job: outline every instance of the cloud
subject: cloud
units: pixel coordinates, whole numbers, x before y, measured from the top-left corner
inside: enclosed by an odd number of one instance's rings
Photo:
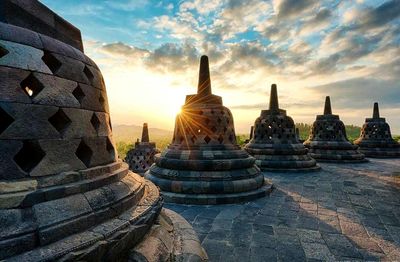
[[[113,55],[117,55],[130,58],[139,57],[141,58],[146,55],[149,54],[149,51],[145,49],[141,49],[136,47],[125,44],[121,42],[116,42],[118,43],[114,43],[106,44],[101,47],[101,51],[105,52],[105,53]]]
[[[317,32],[317,31],[322,29],[328,26],[331,22],[332,15],[331,11],[325,8],[323,8],[316,14],[309,19],[305,20],[299,32],[301,34],[299,35],[304,35]]]
[[[400,0],[393,0],[386,2],[379,6],[375,8],[370,8],[364,11],[360,17],[359,26],[363,29],[367,29],[380,27],[392,21],[400,16]]]
[[[385,106],[398,107],[400,106],[400,86],[398,80],[387,80],[372,78],[355,78],[331,83],[328,84],[312,87],[314,91],[322,95],[329,95],[331,96],[334,107],[339,108],[371,108],[372,103],[376,101]]]
[[[174,72],[174,73],[186,71],[189,68],[191,68],[198,63],[199,54],[197,50],[193,45],[189,43],[185,43],[181,45],[171,43],[167,43],[154,50],[145,60],[146,65],[154,70],[157,70],[161,72],[168,73]]]
[[[319,1],[311,0],[276,0],[275,3],[275,9],[277,13],[279,19],[289,19],[298,17],[301,14],[315,7],[318,2]]]

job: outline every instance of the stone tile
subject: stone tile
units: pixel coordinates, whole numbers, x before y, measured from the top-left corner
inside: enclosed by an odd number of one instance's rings
[[[323,261],[335,261],[335,258],[329,250],[327,246],[325,244],[317,243],[302,243],[303,248],[307,259],[315,259]]]
[[[362,256],[360,253],[346,237],[340,234],[331,234],[323,233],[322,236],[333,255],[338,258],[344,257],[349,258],[362,258]]]

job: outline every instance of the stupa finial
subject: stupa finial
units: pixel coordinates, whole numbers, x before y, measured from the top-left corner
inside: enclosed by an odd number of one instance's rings
[[[148,125],[149,124],[145,123],[143,124],[142,137],[141,142],[149,142],[149,138]]]
[[[326,96],[324,110],[324,115],[331,115],[332,113],[331,105],[330,96]]]
[[[198,87],[198,95],[206,96],[212,94],[209,68],[209,64],[208,57],[204,55],[203,55],[200,60],[199,78]]]
[[[272,84],[271,87],[270,97],[269,110],[274,111],[279,111],[279,104],[278,99],[277,88],[276,84]]]
[[[379,107],[378,103],[376,102],[374,103],[373,114],[373,118],[375,119],[380,118]]]

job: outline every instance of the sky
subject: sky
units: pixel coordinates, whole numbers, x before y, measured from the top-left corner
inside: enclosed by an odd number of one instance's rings
[[[150,126],[173,130],[175,117],[184,102],[185,96],[196,92],[197,87],[199,57],[204,54],[209,56],[213,93],[223,97],[224,105],[232,110],[237,133],[247,133],[262,109],[268,108],[270,85],[277,83],[280,105],[296,122],[313,123],[317,114],[322,114],[325,95],[331,96],[333,114],[339,114],[345,124],[362,125],[366,117],[372,117],[373,102],[379,102],[381,115],[387,119],[395,135],[400,133],[400,0],[346,0],[340,1],[298,0],[79,0],[40,0],[46,5],[80,29],[82,33],[85,51],[100,67],[106,82],[113,125],[124,124],[140,125],[147,121]]]

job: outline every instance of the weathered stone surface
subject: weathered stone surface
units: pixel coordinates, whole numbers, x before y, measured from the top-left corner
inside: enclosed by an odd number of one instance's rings
[[[80,139],[76,139],[74,140],[39,140],[39,144],[46,154],[39,164],[30,172],[30,176],[34,177],[50,175],[72,170],[79,170],[87,168],[78,158],[74,153],[76,150],[80,142]]]
[[[3,103],[0,103],[0,106],[15,120],[4,132],[0,134],[0,139],[37,139],[52,138],[54,139],[59,137],[59,133],[57,131],[50,123],[48,119],[57,112],[58,108],[53,106],[41,106],[29,104]],[[31,128],[33,127],[41,127],[39,128]]]
[[[188,95],[180,113],[176,118],[176,123],[172,143],[162,153],[155,156],[155,163],[144,175],[160,187],[166,200],[179,203],[206,204],[219,204],[245,201],[265,196],[269,192],[270,186],[264,180],[258,168],[254,165],[255,159],[249,155],[237,145],[232,115],[229,109],[223,106],[221,97],[212,94],[208,60],[208,56],[201,56],[200,65],[198,91],[196,95]],[[254,167],[257,172],[249,173]],[[236,177],[231,174],[236,172]]]
[[[9,102],[32,103],[29,97],[24,91],[21,87],[21,82],[29,76],[30,72],[23,70],[5,67],[0,67],[0,93],[1,91],[0,101]]]
[[[372,159],[370,165],[359,164],[347,165],[321,163],[322,169],[319,173],[277,173],[265,172],[264,177],[271,179],[276,188],[268,197],[245,203],[219,206],[203,206],[183,205],[168,203],[166,207],[179,213],[191,224],[198,235],[211,261],[243,261],[244,255],[251,261],[378,261],[396,261],[400,250],[397,237],[400,226],[400,197],[399,189],[400,183],[394,172],[400,165],[400,159]]]
[[[42,83],[44,87],[42,91],[32,99],[32,102],[36,104],[50,105],[54,105],[62,107],[72,107],[79,108],[80,105],[73,95],[73,92],[77,85],[76,82],[53,76],[36,73],[33,75]]]
[[[0,65],[5,65],[11,67],[19,68],[27,70],[36,71],[44,73],[51,73],[51,72],[42,60],[44,52],[42,50],[38,49],[25,45],[20,44],[13,42],[8,41],[0,40],[0,45],[9,52],[8,54],[0,58]]]
[[[250,141],[245,145],[245,149],[248,153],[256,158],[256,163],[262,170],[279,171],[315,171],[320,169],[315,160],[307,155],[308,151],[298,139],[294,122],[292,118],[286,115],[286,111],[279,108],[277,88],[274,83],[271,87],[270,101],[269,110],[262,110],[260,117],[256,119],[252,132]]]
[[[40,38],[38,33],[24,28],[12,25],[2,22],[0,22],[0,39],[31,46],[40,49],[44,48],[43,47],[42,42]]]
[[[80,32],[35,0],[1,0],[0,5],[0,130],[0,260],[15,261],[110,261],[128,258],[129,250],[139,243],[156,221],[163,203],[158,190],[152,183],[129,171],[128,165],[118,160],[112,137],[107,98],[103,78],[98,68],[91,59],[72,46],[81,47]],[[167,250],[163,257],[168,257],[172,254]],[[13,26],[10,22],[30,29]],[[29,30],[36,28],[40,33]]]

